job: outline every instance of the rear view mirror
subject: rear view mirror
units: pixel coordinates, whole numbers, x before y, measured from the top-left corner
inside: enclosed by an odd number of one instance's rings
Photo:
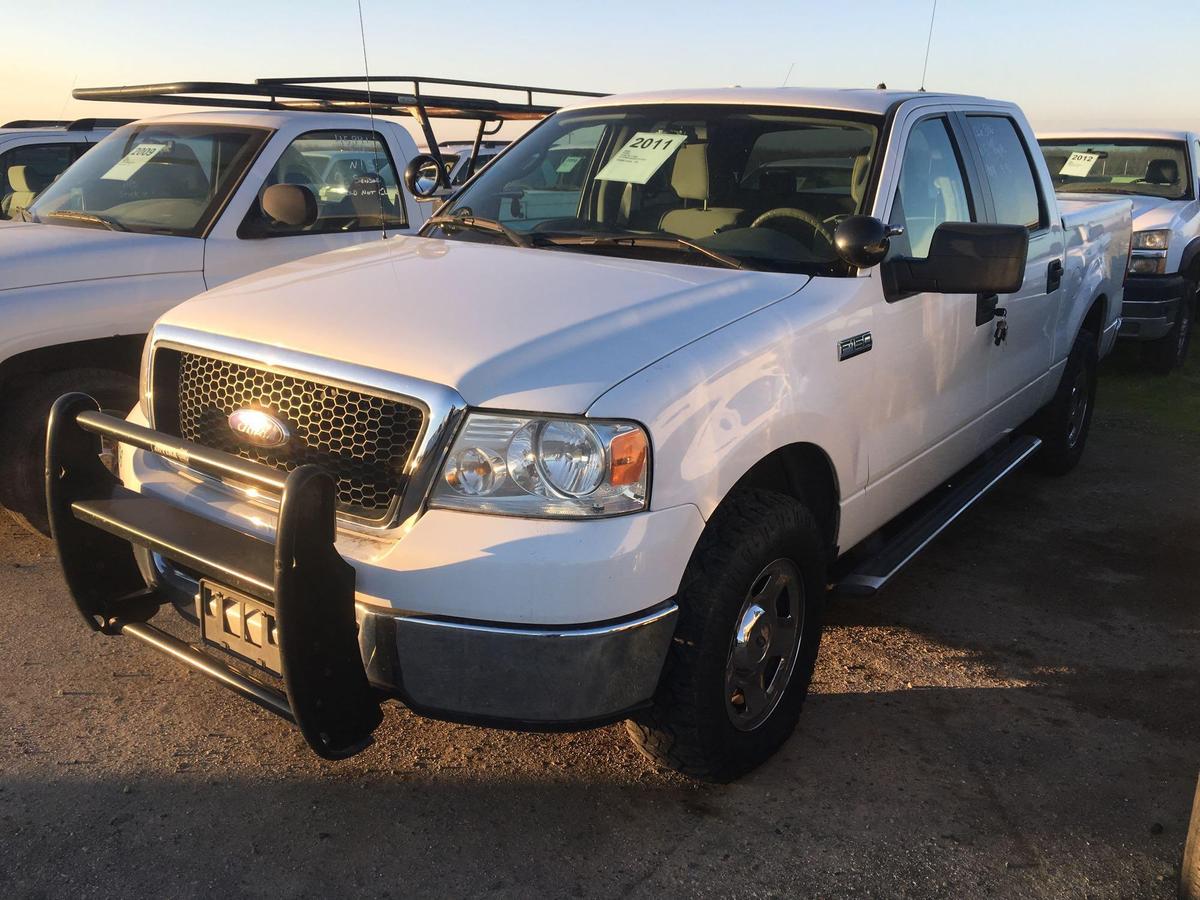
[[[1028,250],[1028,230],[1022,226],[972,223],[943,223],[934,232],[927,257],[923,259],[896,258],[885,267],[890,288],[897,294],[928,292],[955,294],[1004,294],[1017,292],[1023,284]]]
[[[403,180],[408,191],[418,200],[428,200],[436,198],[441,190],[450,186],[447,175],[436,159],[431,154],[418,154],[411,159],[404,171]]]
[[[316,199],[312,191],[306,186],[291,184],[275,184],[266,188],[261,199],[261,205],[264,213],[274,222],[294,228],[306,228],[315,223],[318,217],[318,208]]]

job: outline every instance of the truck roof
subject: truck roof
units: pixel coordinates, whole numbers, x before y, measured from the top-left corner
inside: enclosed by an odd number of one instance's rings
[[[1067,130],[1060,129],[1046,132],[1039,131],[1037,135],[1039,140],[1080,139],[1121,139],[1189,141],[1195,137],[1194,133],[1180,130],[1137,128],[1078,128]]]
[[[842,89],[787,87],[763,88],[728,87],[723,88],[671,90],[622,94],[590,99],[570,104],[569,109],[661,103],[695,103],[788,106],[834,110],[882,115],[896,103],[912,100],[941,101],[948,99],[989,102],[985,98],[958,94],[880,89]]]

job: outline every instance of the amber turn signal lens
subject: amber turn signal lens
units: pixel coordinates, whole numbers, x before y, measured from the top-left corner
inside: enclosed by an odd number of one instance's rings
[[[615,436],[610,443],[611,475],[610,481],[612,485],[630,485],[639,483],[644,475],[647,457],[647,442],[644,433],[638,429]]]

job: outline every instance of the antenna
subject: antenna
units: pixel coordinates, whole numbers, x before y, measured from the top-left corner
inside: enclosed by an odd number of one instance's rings
[[[795,62],[792,62],[789,66],[787,73],[783,82],[781,86],[786,87],[791,75],[794,68]]]
[[[371,90],[371,85],[362,6],[362,0],[357,0],[357,6],[364,65],[364,70],[369,118],[372,137],[372,145],[374,149],[373,158],[377,176],[382,183],[382,178],[378,176],[380,158],[379,154],[380,144],[382,137],[376,130],[374,116],[374,105]],[[376,195],[379,204],[381,239],[387,238],[385,214],[382,191]]]
[[[933,0],[925,57],[920,86],[919,90],[923,93],[926,89],[925,85],[934,25],[936,18],[937,4],[937,0]]]

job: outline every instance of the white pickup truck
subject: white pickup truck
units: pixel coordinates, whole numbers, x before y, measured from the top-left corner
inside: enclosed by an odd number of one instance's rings
[[[1200,288],[1200,135],[1192,132],[1136,129],[1119,129],[1042,135],[1039,140],[1059,197],[1076,197],[1094,201],[1129,196],[1134,206],[1134,234],[1119,337],[1140,343],[1144,365],[1163,375],[1184,364],[1197,310],[1197,292]]]
[[[310,259],[233,282],[174,308],[156,323],[144,351],[141,405],[123,421],[80,393],[60,398],[49,423],[47,485],[53,531],[71,595],[92,629],[140,638],[294,722],[317,754],[339,759],[369,744],[385,697],[432,716],[520,728],[586,727],[627,718],[631,736],[650,758],[701,779],[730,780],[767,759],[795,729],[817,655],[827,588],[873,593],[990,486],[1029,457],[1050,473],[1066,473],[1081,457],[1092,416],[1097,363],[1116,337],[1131,230],[1128,200],[1061,209],[1029,126],[1015,105],[967,96],[877,91],[725,89],[605,97],[554,114],[494,160],[427,223],[423,235]],[[150,621],[172,605],[191,623],[191,643]],[[121,442],[119,480],[97,461],[102,436]],[[527,185],[562,194],[557,203],[524,203]]]
[[[47,529],[40,474],[46,415],[53,400],[67,389],[89,391],[108,408],[126,410],[136,402],[136,365],[147,330],[157,317],[180,301],[243,275],[322,252],[417,231],[429,212],[403,189],[402,172],[419,155],[413,136],[399,123],[368,115],[412,115],[430,136],[430,119],[452,117],[480,123],[539,119],[557,107],[534,104],[534,87],[409,78],[421,89],[448,83],[523,93],[517,101],[437,97],[365,91],[299,81],[262,81],[252,84],[184,83],[76,90],[77,99],[216,106],[209,110],[141,120],[117,130],[46,189],[17,222],[0,224],[0,502],[24,524]]]

